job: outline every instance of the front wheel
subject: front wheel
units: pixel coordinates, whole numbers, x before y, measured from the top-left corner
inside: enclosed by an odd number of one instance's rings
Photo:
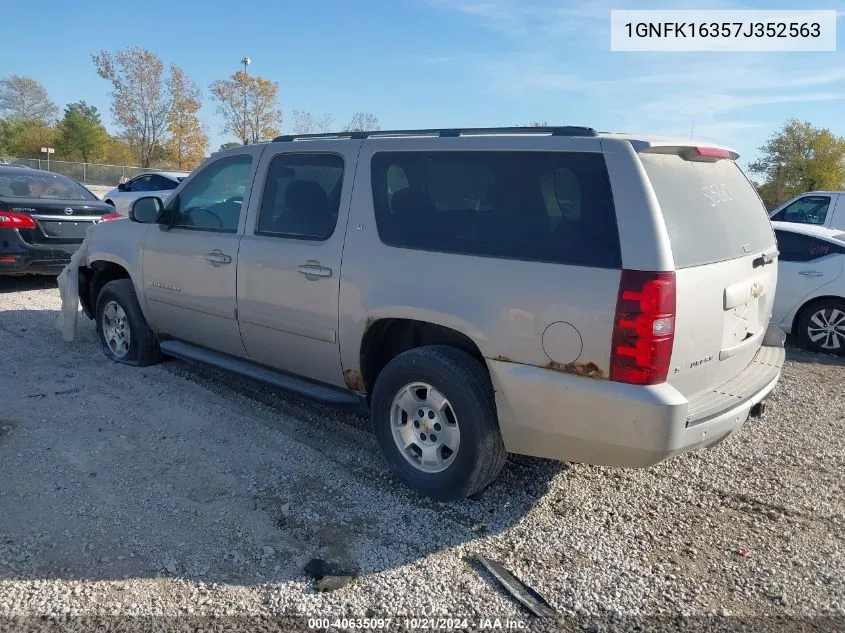
[[[113,361],[136,366],[145,366],[158,363],[160,352],[155,335],[150,329],[144,317],[137,299],[132,281],[128,279],[119,279],[105,284],[98,295],[96,311],[96,327],[105,355]]]
[[[489,485],[501,471],[507,456],[498,425],[493,389],[487,370],[481,362],[464,351],[449,346],[433,345],[410,350],[391,360],[378,377],[372,399],[372,412],[375,435],[386,461],[408,486],[427,496],[444,501],[459,499],[472,495]]]
[[[809,305],[803,309],[798,322],[798,334],[803,346],[812,351],[845,355],[845,300],[832,298],[818,301]]]

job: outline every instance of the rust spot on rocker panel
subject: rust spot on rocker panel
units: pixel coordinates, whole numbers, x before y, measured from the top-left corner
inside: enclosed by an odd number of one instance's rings
[[[356,370],[352,369],[348,369],[343,372],[343,376],[345,383],[349,389],[358,392],[365,392],[365,386],[363,376]]]
[[[508,363],[516,362],[511,358],[503,355],[499,355],[493,358],[492,359],[492,360],[504,362],[510,362]]]
[[[545,365],[545,368],[560,372],[569,373],[599,379],[603,379],[606,377],[602,369],[592,362],[582,363],[577,362],[573,363],[563,364],[552,361]]]

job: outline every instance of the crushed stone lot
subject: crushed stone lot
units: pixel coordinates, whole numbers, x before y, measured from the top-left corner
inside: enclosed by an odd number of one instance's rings
[[[354,412],[324,408],[218,372],[173,360],[141,370],[111,363],[102,355],[92,322],[81,315],[77,341],[65,343],[55,325],[61,303],[55,281],[45,278],[0,279],[0,376],[0,628],[22,630],[31,617],[50,616],[57,622],[76,616],[123,616],[181,617],[211,623],[259,617],[248,630],[307,630],[307,620],[284,620],[280,617],[392,617],[394,628],[416,628],[402,617],[467,618],[464,628],[481,629],[483,618],[505,618],[534,630],[562,630],[579,620],[605,622],[611,631],[661,621],[682,627],[697,622],[709,629],[757,622],[765,630],[802,624],[828,630],[845,629],[845,359],[815,356],[790,347],[782,380],[763,415],[714,449],[677,458],[647,470],[621,470],[514,457],[491,487],[473,499],[447,505],[422,498],[402,486],[384,466],[366,419]],[[479,552],[496,560],[543,595],[566,620],[550,625],[534,619],[469,557]],[[317,592],[303,568],[312,557],[337,561],[357,577],[334,592]]]

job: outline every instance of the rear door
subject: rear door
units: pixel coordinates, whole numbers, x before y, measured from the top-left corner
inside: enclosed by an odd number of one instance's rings
[[[338,337],[340,271],[355,164],[361,141],[347,139],[330,143],[322,142],[317,150],[305,143],[273,143],[265,153],[259,168],[246,231],[240,246],[238,268],[238,311],[242,340],[251,359],[262,364],[326,383],[343,386]]]
[[[716,156],[701,156],[695,148],[657,148],[640,152],[640,158],[653,188],[667,231],[676,269],[677,303],[674,345],[668,381],[689,399],[727,382],[746,367],[757,353],[770,320],[777,283],[777,248],[774,234],[764,206],[753,187],[733,159],[719,151],[702,153]]]

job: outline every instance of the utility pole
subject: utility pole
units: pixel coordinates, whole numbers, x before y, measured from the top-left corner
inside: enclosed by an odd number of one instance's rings
[[[249,136],[247,130],[247,89],[248,73],[247,68],[251,61],[249,57],[243,57],[241,60],[244,70],[243,83],[243,121],[244,141],[244,145],[247,145],[249,141]]]

